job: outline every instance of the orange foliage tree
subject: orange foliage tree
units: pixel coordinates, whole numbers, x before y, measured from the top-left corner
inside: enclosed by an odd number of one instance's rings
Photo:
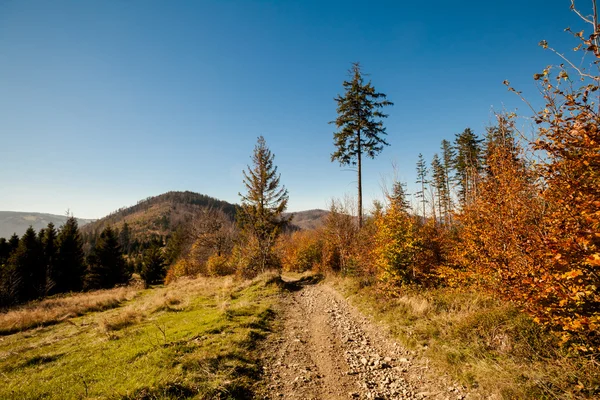
[[[479,178],[477,188],[478,196],[470,203],[465,206],[457,218],[459,231],[458,240],[455,245],[453,261],[459,268],[458,278],[455,283],[473,285],[524,305],[530,302],[534,288],[531,284],[540,268],[540,263],[536,253],[543,235],[543,228],[541,222],[544,207],[535,184],[535,176],[523,159],[522,149],[515,140],[510,120],[500,116],[498,126],[488,129],[488,136],[485,145],[486,149],[485,170]]]
[[[541,291],[538,300],[543,307],[539,318],[546,324],[563,332],[562,337],[564,342],[571,342],[582,351],[600,351],[600,127],[600,75],[597,69],[600,58],[598,23],[595,0],[593,2],[594,15],[588,19],[572,7],[584,20],[592,25],[594,32],[585,36],[583,31],[573,33],[580,43],[576,50],[594,58],[591,62],[594,72],[586,71],[575,66],[565,57],[559,54],[568,64],[559,66],[558,73],[552,76],[550,66],[534,78],[539,81],[546,104],[545,108],[537,113],[535,119],[539,127],[539,137],[535,144],[536,149],[542,151],[545,157],[540,169],[545,185],[542,195],[549,207],[545,222],[548,227],[548,233],[545,238],[546,250],[543,255],[548,267],[539,279],[545,283],[545,290]],[[550,48],[544,40],[540,45],[545,48]],[[574,69],[577,79],[571,79]]]

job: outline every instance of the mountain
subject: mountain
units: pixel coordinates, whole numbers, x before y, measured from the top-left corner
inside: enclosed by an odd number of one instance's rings
[[[83,219],[77,219],[83,234],[100,233],[107,225],[120,230],[126,221],[133,237],[141,240],[145,240],[155,235],[166,236],[175,231],[178,227],[190,222],[201,209],[207,207],[221,209],[233,219],[236,212],[236,205],[205,195],[188,191],[173,191],[141,200],[135,205],[128,207],[124,207],[99,220]],[[21,236],[31,224],[36,231],[46,227],[49,222],[53,222],[58,229],[66,220],[67,216],[28,212],[14,212],[0,211],[0,237],[9,238],[14,232]],[[301,229],[313,229],[321,226],[328,211],[317,209],[290,213],[294,215],[292,224]]]
[[[329,211],[318,209],[289,213],[286,215],[293,214],[292,224],[300,229],[305,230],[315,229],[321,227],[325,223],[325,219],[329,212]]]
[[[82,230],[83,234],[99,233],[109,225],[120,230],[127,222],[133,239],[146,240],[154,236],[166,236],[173,232],[179,227],[188,223],[195,217],[202,208],[207,208],[221,209],[233,219],[236,211],[236,205],[205,195],[188,191],[171,191],[166,193],[141,200],[135,205],[122,208],[112,213],[107,216],[85,226]]]
[[[45,229],[50,221],[58,228],[65,223],[68,217],[63,215],[58,215],[42,213],[26,212],[0,211],[0,237],[8,238],[15,233],[21,237],[31,225],[37,232],[44,227]],[[77,220],[80,227],[84,226],[95,220],[89,219],[82,219],[78,218]]]

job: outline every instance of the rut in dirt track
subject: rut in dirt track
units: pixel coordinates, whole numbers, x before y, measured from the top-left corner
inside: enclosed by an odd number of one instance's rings
[[[411,353],[387,338],[369,321],[354,310],[339,293],[329,286],[320,284],[301,287],[285,296],[279,313],[283,320],[281,332],[272,336],[264,348],[263,360],[265,384],[258,397],[268,399],[420,399],[426,398],[445,399],[459,399],[466,398],[459,387],[445,385],[443,390],[423,374],[423,366],[411,361]]]

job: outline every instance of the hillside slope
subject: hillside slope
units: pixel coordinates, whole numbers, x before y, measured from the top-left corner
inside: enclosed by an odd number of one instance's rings
[[[201,194],[190,192],[171,191],[157,196],[149,197],[140,201],[134,206],[121,208],[105,217],[87,225],[81,230],[85,233],[101,232],[107,225],[120,230],[126,222],[131,232],[132,237],[141,240],[147,239],[155,235],[162,236],[167,236],[181,226],[192,221],[201,209],[206,207],[220,209],[233,218],[235,214],[236,205]]]
[[[325,210],[319,209],[313,209],[311,210],[302,211],[290,213],[287,214],[293,214],[292,224],[300,229],[305,230],[315,229],[320,227],[324,224],[325,218],[330,212]]]
[[[59,215],[43,213],[29,212],[0,211],[0,237],[8,238],[15,233],[21,237],[31,225],[36,231],[46,227],[51,222],[58,228],[65,223],[68,217],[64,215]],[[77,220],[80,227],[84,226],[95,220],[89,219],[84,219],[78,218]]]

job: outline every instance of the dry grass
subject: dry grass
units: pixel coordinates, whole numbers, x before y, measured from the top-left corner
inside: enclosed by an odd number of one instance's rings
[[[229,277],[215,278],[181,279],[168,286],[142,290],[131,300],[119,307],[89,313],[43,329],[19,332],[0,338],[0,399],[72,399],[91,398],[148,399],[203,398],[210,399],[235,399],[253,398],[253,389],[262,374],[256,344],[270,332],[274,316],[272,306],[279,300],[280,286],[266,275],[253,281],[239,281]]]
[[[0,314],[0,335],[5,335],[33,328],[55,324],[89,312],[100,311],[120,306],[125,301],[132,299],[140,290],[130,287],[122,287],[114,289],[75,294],[52,298],[30,303],[13,310]]]
[[[117,331],[129,326],[133,325],[140,321],[142,317],[140,313],[133,309],[128,309],[121,312],[110,318],[102,319],[100,323],[101,328],[106,332]]]
[[[546,332],[529,317],[509,304],[496,301],[480,293],[468,293],[446,289],[427,290],[415,288],[404,288],[402,296],[395,298],[386,297],[374,286],[362,287],[356,279],[348,278],[329,277],[330,282],[343,291],[358,308],[380,322],[404,345],[425,357],[436,374],[448,374],[473,391],[475,397],[515,399],[565,398],[576,399],[600,398],[600,364],[596,358],[579,356],[559,347],[555,337]]]

